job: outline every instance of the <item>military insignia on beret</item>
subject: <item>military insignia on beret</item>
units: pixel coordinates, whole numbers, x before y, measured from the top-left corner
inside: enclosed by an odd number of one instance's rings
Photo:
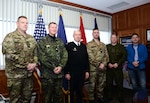
[[[74,46],[73,51],[77,51],[77,50]]]
[[[46,48],[49,48],[50,46],[51,45],[46,45]]]

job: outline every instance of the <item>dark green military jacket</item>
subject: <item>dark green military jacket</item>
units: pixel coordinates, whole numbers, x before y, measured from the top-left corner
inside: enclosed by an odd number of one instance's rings
[[[25,78],[32,75],[32,72],[29,72],[26,67],[27,67],[28,63],[36,63],[38,62],[37,53],[37,47],[36,42],[33,36],[26,34],[26,36],[24,36],[17,30],[13,32],[12,32],[7,35],[6,36],[3,41],[2,46],[2,51],[5,56],[6,65],[5,68],[6,74],[8,78]]]
[[[62,78],[63,74],[63,72],[62,72],[59,74],[54,74],[53,70],[54,70],[55,67],[60,66],[63,68],[65,65],[67,61],[68,55],[63,43],[59,38],[55,38],[50,36],[50,35],[45,36],[47,37],[43,37],[40,41],[39,39],[38,46],[38,57],[41,67],[41,78]]]
[[[108,52],[109,56],[109,62],[107,63],[113,63],[111,64],[116,63],[118,63],[119,67],[118,65],[118,68],[122,69],[122,64],[125,62],[127,54],[125,49],[123,45],[119,44],[117,44],[113,46],[112,44],[108,44],[107,47]]]

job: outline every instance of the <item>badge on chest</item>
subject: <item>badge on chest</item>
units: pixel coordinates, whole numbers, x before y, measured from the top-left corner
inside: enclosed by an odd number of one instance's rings
[[[75,47],[74,46],[73,51],[77,51],[77,48]]]

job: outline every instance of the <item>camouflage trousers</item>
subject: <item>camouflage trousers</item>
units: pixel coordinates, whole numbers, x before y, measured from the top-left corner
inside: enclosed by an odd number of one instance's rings
[[[8,78],[7,85],[8,85],[8,89],[9,93],[10,101],[9,103],[30,103],[31,97],[32,97],[33,85],[33,77],[31,76],[32,77],[22,78],[12,79]]]
[[[44,93],[44,103],[62,103],[62,78],[56,78],[58,79],[50,78],[52,79],[48,78],[50,79],[42,78],[41,81],[42,85],[42,89]]]
[[[103,91],[104,93],[104,89],[106,85],[106,71],[105,70],[103,71],[91,71],[90,73],[89,84],[88,89],[89,87],[88,92],[89,100],[95,100],[97,98],[103,98],[103,93],[104,95]]]

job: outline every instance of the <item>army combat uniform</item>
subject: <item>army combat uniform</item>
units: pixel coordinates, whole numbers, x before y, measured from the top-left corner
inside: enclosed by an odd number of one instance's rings
[[[100,63],[103,63],[106,67],[108,60],[109,62],[109,57],[107,51],[107,49],[104,43],[100,42],[99,46],[94,40],[94,39],[87,44],[87,49],[89,57],[90,67],[90,71],[89,86],[90,89],[88,90],[89,100],[92,101],[97,98],[104,98],[103,97],[103,91],[105,86],[106,80],[106,69],[102,70],[101,71],[98,67]],[[95,92],[97,96],[96,97],[96,98],[94,98]]]
[[[33,85],[33,81],[32,72],[28,71],[27,68],[28,63],[37,63],[38,59],[37,61],[36,46],[36,42],[34,38],[31,35],[27,34],[26,34],[25,38],[22,34],[21,35],[17,29],[15,29],[17,30],[6,35],[2,44],[2,52],[5,56],[6,65],[5,68],[6,75],[8,80],[7,83],[9,91],[10,101],[10,103],[29,103],[32,95]]]
[[[124,62],[125,62],[127,54],[125,49],[123,45],[119,44],[114,45],[110,44],[107,45],[107,46],[109,57],[109,63],[113,64],[116,63],[118,64],[118,67],[116,68],[110,68],[108,67],[106,75],[107,77],[106,81],[107,87],[107,99],[110,100],[113,98],[113,88],[114,90],[113,85],[113,83],[114,79],[117,86],[118,95],[117,96],[120,102],[123,103],[124,99],[123,101],[123,76],[122,67]]]
[[[68,55],[63,43],[59,38],[56,38],[49,35],[46,35],[48,36],[42,38],[38,43],[38,56],[41,67],[40,72],[41,70],[41,76],[42,88],[44,92],[44,103],[62,103],[62,82],[63,72],[62,72],[58,74],[54,74],[53,70],[54,70],[55,67],[60,66],[63,68],[65,65],[67,61]]]

